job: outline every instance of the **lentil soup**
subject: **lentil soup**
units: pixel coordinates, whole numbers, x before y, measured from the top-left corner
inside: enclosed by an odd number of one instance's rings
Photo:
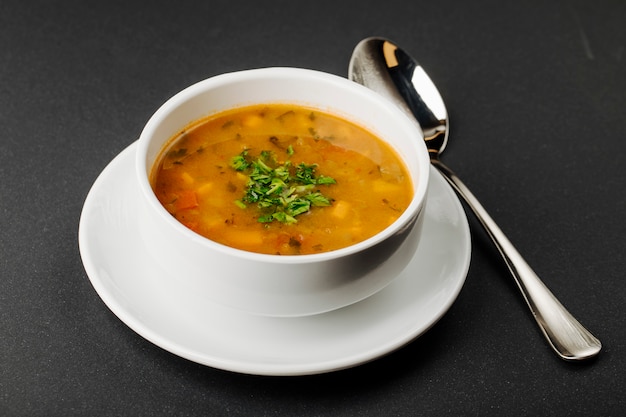
[[[266,254],[289,255],[312,254],[340,249],[370,238],[394,222],[408,206],[413,195],[411,178],[401,159],[391,147],[366,129],[332,114],[298,105],[280,104],[263,104],[235,109],[213,115],[194,123],[172,138],[165,147],[152,170],[151,183],[157,197],[170,214],[187,227],[213,241],[243,250]]]

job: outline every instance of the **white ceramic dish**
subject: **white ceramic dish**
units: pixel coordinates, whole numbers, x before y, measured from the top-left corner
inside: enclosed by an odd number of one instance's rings
[[[420,239],[424,205],[430,170],[430,160],[420,127],[394,104],[368,89],[345,78],[323,72],[298,68],[263,68],[221,74],[193,84],[166,101],[147,122],[139,138],[136,153],[136,168],[139,193],[143,206],[141,230],[147,249],[162,267],[178,280],[176,285],[190,294],[202,294],[207,302],[219,303],[248,312],[271,316],[301,316],[320,313],[343,307],[368,297],[388,285],[409,263]],[[200,236],[177,221],[156,198],[149,177],[159,154],[170,139],[192,123],[217,112],[262,103],[279,103],[305,106],[339,116],[369,130],[395,150],[404,163],[412,183],[412,198],[407,207],[394,222],[368,239],[333,251],[295,256],[280,256],[255,253],[223,245]],[[217,268],[231,271],[227,277],[211,273]]]
[[[242,373],[265,375],[306,375],[340,370],[373,360],[406,344],[426,331],[442,317],[456,299],[464,283],[469,266],[471,246],[467,218],[454,192],[435,170],[431,171],[422,242],[409,266],[394,282],[378,293],[356,304],[327,313],[305,317],[285,318],[257,316],[185,296],[155,264],[143,246],[137,230],[137,185],[134,174],[135,143],[112,161],[95,182],[85,202],[79,226],[79,246],[85,269],[95,289],[104,302],[123,322],[140,335],[164,349],[189,360],[212,367]],[[215,274],[227,274],[229,271],[216,270]]]

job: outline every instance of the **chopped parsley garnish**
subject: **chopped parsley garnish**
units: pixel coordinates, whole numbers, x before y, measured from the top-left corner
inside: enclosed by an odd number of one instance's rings
[[[256,204],[261,210],[261,214],[258,219],[259,222],[268,223],[275,221],[288,224],[297,223],[296,216],[307,212],[313,207],[331,206],[332,200],[322,194],[316,186],[336,184],[333,178],[321,175],[316,176],[317,163],[308,165],[304,163],[293,165],[289,158],[295,153],[290,145],[286,151],[288,159],[284,162],[278,162],[275,153],[263,150],[258,158],[252,159],[246,150],[231,158],[230,167],[249,176],[244,196],[234,203],[243,210],[249,204]]]
[[[246,159],[247,153],[247,151],[243,151],[241,154],[232,158],[230,163],[231,167],[238,171],[240,171],[244,170],[248,168],[249,164]]]

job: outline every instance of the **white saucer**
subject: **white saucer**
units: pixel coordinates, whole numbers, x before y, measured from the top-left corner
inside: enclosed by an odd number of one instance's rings
[[[95,182],[85,201],[79,225],[79,246],[85,269],[95,289],[104,302],[123,322],[140,335],[164,349],[189,360],[216,368],[243,373],[263,375],[302,375],[329,372],[354,366],[373,360],[406,344],[426,331],[442,317],[457,297],[464,283],[469,266],[471,247],[468,222],[462,207],[453,191],[437,171],[431,168],[431,181],[422,240],[413,260],[402,274],[390,285],[372,297],[351,306],[325,314],[298,318],[276,318],[256,316],[183,296],[156,266],[141,244],[136,218],[138,187],[135,180],[134,159],[136,143],[116,157],[104,170]]]

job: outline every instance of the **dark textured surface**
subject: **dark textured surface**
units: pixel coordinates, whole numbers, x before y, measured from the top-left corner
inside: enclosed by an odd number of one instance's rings
[[[236,1],[152,2],[1,1],[0,10],[0,414],[9,416],[134,415],[300,415],[388,416],[419,415],[589,415],[617,416],[626,408],[625,255],[626,161],[626,3],[619,1],[389,1],[240,2]],[[455,305],[431,331],[401,350],[365,366],[326,375],[291,378],[253,377],[215,370],[181,359],[144,340],[116,318],[98,297],[85,274],[78,251],[77,230],[81,208],[90,186],[108,162],[137,138],[146,120],[164,100],[188,85],[214,74],[254,67],[291,66],[310,68],[345,76],[351,51],[361,38],[376,35],[390,37],[421,61],[441,90],[451,113],[452,141],[443,158],[464,179],[555,294],[605,345],[600,357],[587,364],[562,363],[546,346],[506,270],[482,232],[473,226],[473,257],[468,279]]]

